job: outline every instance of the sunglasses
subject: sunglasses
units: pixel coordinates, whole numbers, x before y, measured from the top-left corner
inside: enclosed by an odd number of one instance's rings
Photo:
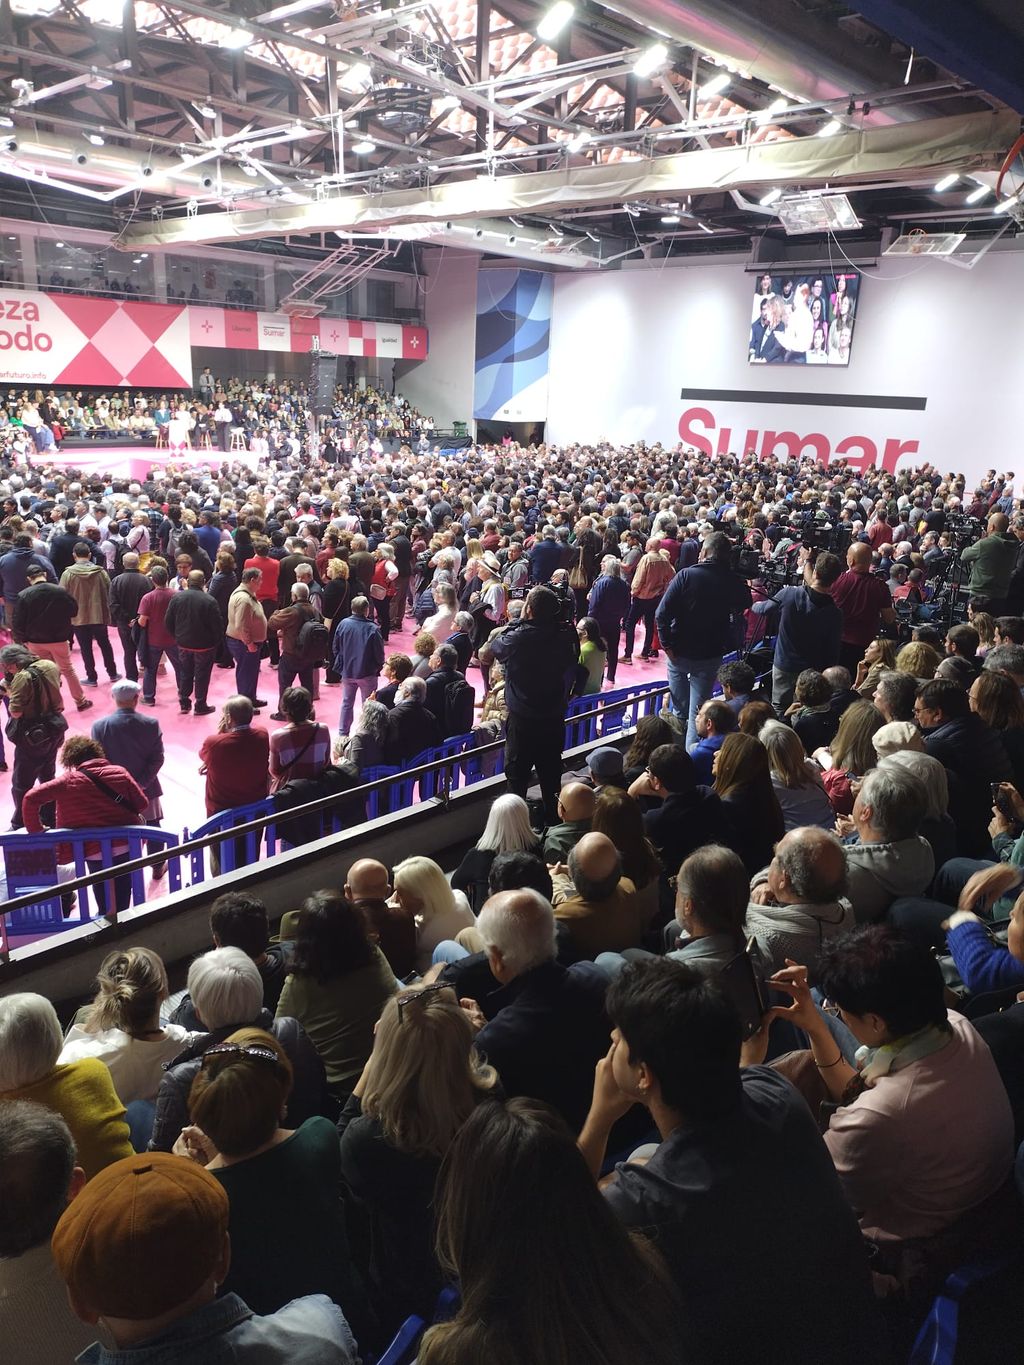
[[[457,998],[453,987],[443,983],[435,982],[422,987],[416,990],[405,992],[397,997],[397,1005],[399,1022],[402,1023],[404,1009],[415,1002],[425,1002],[443,992],[448,992],[453,999]]]
[[[260,1044],[244,1045],[224,1043],[213,1047],[203,1054],[201,1064],[204,1068],[210,1059],[219,1056],[243,1057],[277,1064],[278,1060],[277,1054],[270,1048]]]

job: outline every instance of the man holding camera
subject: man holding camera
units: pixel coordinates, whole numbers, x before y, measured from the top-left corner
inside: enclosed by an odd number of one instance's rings
[[[532,772],[536,771],[545,805],[546,823],[556,824],[567,699],[579,652],[578,637],[569,620],[563,618],[558,597],[549,587],[537,586],[529,593],[521,622],[508,627],[489,643],[492,656],[505,667],[505,700],[508,710],[505,768],[510,791],[525,798]]]
[[[836,554],[822,552],[813,560],[805,559],[802,584],[783,587],[767,600],[755,603],[752,609],[756,615],[767,615],[779,610],[778,634],[772,670],[772,704],[780,716],[792,702],[797,678],[804,669],[823,671],[838,661],[843,618],[831,595],[832,588],[842,571],[842,562]]]
[[[724,533],[716,532],[706,539],[697,564],[676,573],[661,599],[655,616],[659,636],[668,658],[668,676],[673,707],[679,716],[687,718],[686,748],[690,749],[697,743],[696,716],[702,705],[710,698],[723,655],[737,648],[742,639],[741,614],[751,606],[750,585],[731,569],[732,544]]]
[[[1003,614],[1004,607],[1017,559],[1018,543],[1016,536],[1009,534],[1009,519],[1002,513],[994,513],[988,520],[985,536],[963,550],[960,561],[971,566],[969,589],[972,596],[983,596],[989,599],[988,612],[994,617]]]

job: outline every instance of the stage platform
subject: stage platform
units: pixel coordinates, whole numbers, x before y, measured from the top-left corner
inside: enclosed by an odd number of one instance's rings
[[[179,466],[184,464],[198,472],[217,469],[226,460],[256,468],[257,458],[246,451],[223,452],[198,449],[182,452],[146,444],[95,442],[77,443],[50,453],[44,458],[33,458],[33,464],[47,463],[69,470],[80,470],[83,474],[95,476],[106,475],[143,481],[154,467]]]

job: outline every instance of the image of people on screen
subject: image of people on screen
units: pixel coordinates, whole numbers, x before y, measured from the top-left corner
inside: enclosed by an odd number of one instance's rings
[[[845,366],[849,364],[860,277],[855,271],[837,273],[815,272],[781,275],[764,271],[755,277],[752,318],[748,342],[748,361],[753,364],[808,364]]]

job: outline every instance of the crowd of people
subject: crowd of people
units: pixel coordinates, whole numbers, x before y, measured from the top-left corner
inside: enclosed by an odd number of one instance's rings
[[[1024,1129],[1024,934],[1024,515],[1010,475],[992,471],[973,488],[928,467],[893,473],[656,447],[474,447],[445,457],[405,446],[391,456],[358,450],[345,471],[295,457],[92,485],[38,461],[7,466],[0,526],[0,583],[12,642],[1,650],[14,754],[15,824],[69,828],[159,821],[161,748],[156,678],[169,667],[183,715],[206,717],[212,668],[234,668],[235,694],[196,736],[210,812],[272,794],[294,810],[389,761],[400,767],[453,734],[504,742],[506,783],[474,847],[449,867],[409,850],[390,867],[367,857],[283,916],[275,942],[264,906],[248,893],[228,892],[211,907],[210,941],[172,1005],[164,963],[148,948],[117,948],[100,967],[96,997],[63,1024],[50,1001],[29,992],[0,996],[0,1330],[20,1360],[134,1362],[373,1359],[410,1314],[431,1323],[418,1349],[421,1363],[700,1361],[901,1361],[932,1293],[952,1268],[1018,1245],[1013,1163]],[[633,653],[664,666],[669,701],[619,744],[614,733],[568,774],[561,754],[568,699],[608,689]],[[117,709],[82,734],[67,735],[65,698],[88,711],[99,650]],[[967,619],[954,625],[946,585],[958,561],[967,576]],[[411,652],[386,648],[408,618],[418,627]],[[921,585],[919,600],[896,596],[898,568]],[[336,684],[339,722],[320,719]],[[99,898],[131,894],[114,875]]]

